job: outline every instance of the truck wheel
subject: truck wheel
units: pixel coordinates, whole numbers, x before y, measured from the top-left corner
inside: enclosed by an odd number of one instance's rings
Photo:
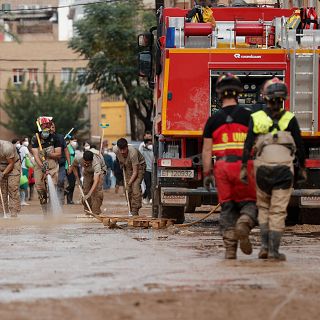
[[[166,218],[176,219],[176,223],[178,224],[182,224],[183,223],[185,219],[184,212],[184,207],[176,206],[164,206],[160,205],[159,208],[159,217]]]
[[[197,205],[197,201],[196,197],[190,196],[187,197],[187,202],[184,208],[184,212],[187,213],[194,213],[196,209]]]

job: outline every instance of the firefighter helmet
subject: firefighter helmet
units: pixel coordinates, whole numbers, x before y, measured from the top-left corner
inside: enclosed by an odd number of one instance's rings
[[[42,130],[49,129],[51,128],[53,121],[52,122],[53,118],[52,117],[42,116],[41,116],[37,118],[37,122],[38,122]]]
[[[216,83],[216,92],[219,94],[220,98],[227,97],[236,97],[240,94],[239,93],[243,91],[243,88],[241,82],[238,77],[230,73],[220,75]]]
[[[270,80],[269,80],[264,84],[263,89],[263,96],[266,101],[279,101],[281,102],[287,99],[288,90],[286,84],[278,78],[276,77]]]

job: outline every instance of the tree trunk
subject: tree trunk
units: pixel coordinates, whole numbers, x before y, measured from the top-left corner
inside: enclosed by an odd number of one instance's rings
[[[137,119],[136,115],[134,111],[134,108],[130,108],[130,105],[129,108],[130,119],[131,135],[131,139],[134,140],[138,140],[138,132],[137,123],[136,119]]]
[[[145,109],[146,116],[145,117],[141,111],[140,112],[141,108],[136,101],[130,101],[130,104],[128,104],[130,116],[131,134],[131,139],[134,140],[142,140],[144,132],[147,130],[151,130],[152,128],[151,113],[152,113],[151,108],[149,108]]]

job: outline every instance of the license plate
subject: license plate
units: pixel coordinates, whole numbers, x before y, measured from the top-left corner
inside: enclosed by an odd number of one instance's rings
[[[300,202],[301,206],[316,207],[320,207],[320,196],[305,196],[307,197],[302,197],[300,198]]]
[[[159,175],[160,177],[177,178],[194,178],[194,170],[160,170],[160,174]]]
[[[161,201],[161,203],[166,204],[180,204],[185,205],[187,200],[186,196],[176,195],[168,195],[162,194]]]

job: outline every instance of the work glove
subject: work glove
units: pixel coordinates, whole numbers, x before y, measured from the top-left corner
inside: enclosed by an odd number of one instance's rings
[[[4,175],[2,171],[0,171],[0,183],[2,179],[3,179]]]
[[[307,172],[305,168],[301,167],[298,170],[296,181],[296,183],[302,183],[307,181]]]
[[[244,184],[248,184],[248,173],[247,166],[246,164],[242,164],[240,172],[240,177],[239,177],[241,182]]]
[[[204,188],[206,188],[209,192],[210,188],[210,186],[211,184],[213,188],[215,184],[214,178],[212,174],[209,174],[205,176],[203,180],[203,184]]]
[[[47,161],[44,161],[41,168],[42,172],[43,173],[47,173],[49,170],[49,165]]]

